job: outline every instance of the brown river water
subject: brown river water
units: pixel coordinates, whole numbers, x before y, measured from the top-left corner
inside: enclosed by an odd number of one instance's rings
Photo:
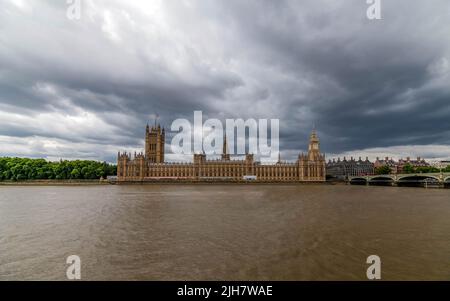
[[[0,186],[0,280],[66,280],[67,256],[75,254],[81,257],[81,280],[366,280],[367,256],[374,254],[381,258],[382,280],[450,280],[450,189],[438,189],[328,185],[177,185],[107,186],[25,187]]]

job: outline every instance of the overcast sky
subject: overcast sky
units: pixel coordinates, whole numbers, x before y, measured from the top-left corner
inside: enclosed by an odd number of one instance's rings
[[[321,149],[330,158],[337,156],[380,156],[442,158],[450,158],[450,0],[415,1],[409,0],[382,0],[382,20],[369,20],[366,16],[367,5],[365,0],[343,1],[218,0],[212,1],[165,0],[157,1],[82,0],[81,20],[69,20],[66,15],[67,5],[65,0],[57,1],[0,0],[0,156],[19,156],[72,159],[76,158],[115,161],[118,150],[142,150],[146,121],[153,122],[154,114],[159,113],[161,124],[170,127],[172,120],[182,117],[192,120],[194,110],[202,110],[206,118],[280,118],[280,148],[284,159],[293,159],[305,149],[311,128],[315,124],[321,140]]]

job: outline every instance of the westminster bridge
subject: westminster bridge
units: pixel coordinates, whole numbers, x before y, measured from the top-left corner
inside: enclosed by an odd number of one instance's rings
[[[349,176],[347,182],[353,185],[371,185],[394,186],[411,186],[434,187],[450,187],[450,173],[410,173],[408,174],[394,174],[378,175],[356,176]]]

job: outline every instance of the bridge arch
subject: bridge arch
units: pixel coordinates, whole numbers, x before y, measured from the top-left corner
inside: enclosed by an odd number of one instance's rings
[[[420,187],[424,187],[422,186],[428,187],[428,185],[439,185],[440,181],[439,176],[434,175],[418,174],[410,174],[412,175],[402,176],[402,177],[398,179],[397,184],[399,186]]]
[[[369,185],[392,186],[395,181],[393,177],[389,175],[378,175],[380,176],[375,176],[369,179]]]
[[[406,175],[398,176],[397,181],[407,180],[411,178],[421,179],[425,180],[426,179],[434,179],[438,181],[440,181],[440,179],[438,175],[419,174],[408,174]]]
[[[351,178],[349,182],[350,182],[351,185],[366,185],[367,183],[367,179],[362,177],[353,177],[355,178]]]
[[[444,178],[444,182],[443,184],[444,188],[450,188],[450,176],[448,176]]]

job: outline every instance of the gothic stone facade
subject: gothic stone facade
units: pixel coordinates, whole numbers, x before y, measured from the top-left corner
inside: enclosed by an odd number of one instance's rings
[[[204,154],[193,154],[193,163],[168,163],[164,162],[165,131],[159,126],[155,126],[150,129],[147,125],[145,141],[145,153],[135,154],[133,158],[130,153],[118,153],[117,182],[148,182],[171,181],[206,182],[219,182],[223,181],[238,182],[250,181],[263,182],[324,182],[326,175],[326,168],[325,155],[320,153],[319,140],[315,131],[311,133],[308,154],[300,154],[295,163],[282,162],[280,158],[276,164],[265,164],[255,161],[253,154],[246,154],[245,159],[238,160],[231,159],[227,151],[227,145],[225,136],[222,158],[218,160],[208,160]]]

